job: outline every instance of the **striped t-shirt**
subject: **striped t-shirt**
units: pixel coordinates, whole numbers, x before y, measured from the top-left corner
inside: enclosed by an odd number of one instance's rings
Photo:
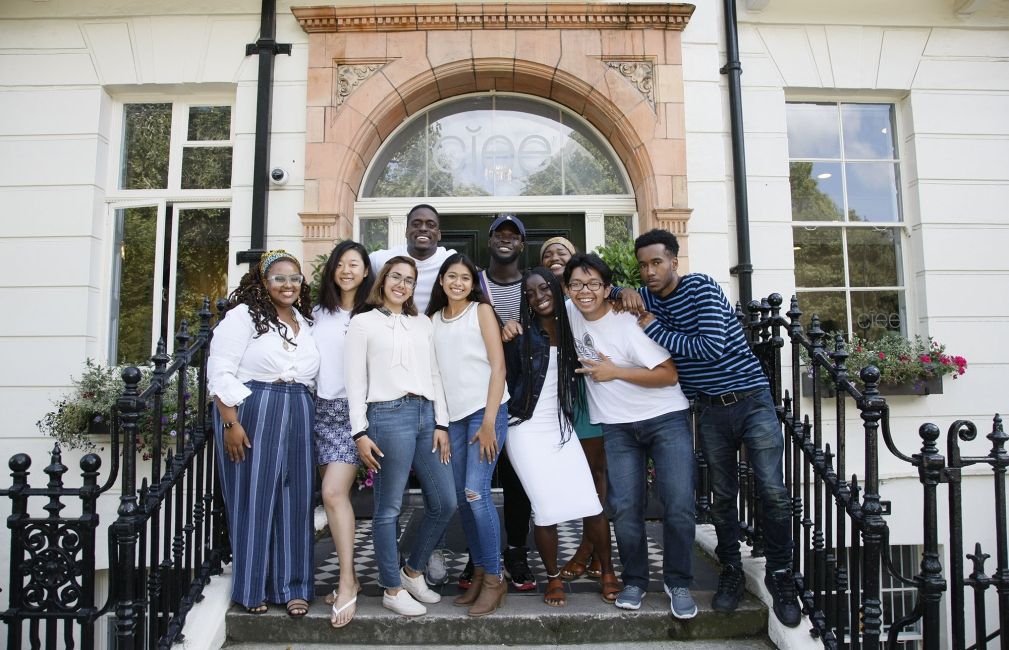
[[[502,323],[506,323],[510,320],[518,321],[520,319],[522,292],[522,279],[510,283],[500,284],[493,281],[487,273],[483,272],[483,276],[490,294],[489,298],[495,311]]]
[[[733,391],[743,391],[769,386],[759,362],[750,349],[734,310],[720,287],[711,277],[701,274],[689,274],[682,277],[673,292],[664,299],[642,287],[638,289],[646,308],[656,319],[645,330],[646,334],[669,351],[676,365],[681,386],[685,394],[692,399],[698,392],[710,395],[718,395]]]

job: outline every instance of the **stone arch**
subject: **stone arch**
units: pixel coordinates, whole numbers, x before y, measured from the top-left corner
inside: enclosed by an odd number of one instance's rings
[[[679,33],[690,14],[685,5],[563,5],[566,16],[528,12],[533,5],[504,6],[507,15],[489,14],[489,5],[396,5],[386,16],[376,7],[359,7],[295,9],[296,16],[309,34],[309,98],[306,155],[306,204],[302,219],[306,226],[306,247],[310,237],[332,240],[351,235],[353,208],[369,162],[392,132],[410,116],[440,100],[464,94],[490,91],[513,92],[551,100],[582,116],[608,140],[627,171],[637,203],[640,228],[665,227],[683,236],[688,216]],[[463,14],[468,11],[482,12],[478,17]]]

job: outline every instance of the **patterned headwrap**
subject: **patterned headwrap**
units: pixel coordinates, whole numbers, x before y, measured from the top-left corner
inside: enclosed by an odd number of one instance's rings
[[[571,255],[573,255],[578,251],[572,242],[564,237],[560,236],[556,236],[545,241],[541,247],[539,259],[542,261],[543,255],[546,249],[553,244],[561,244],[568,250]]]
[[[263,254],[260,261],[260,274],[265,277],[267,271],[272,264],[279,260],[286,259],[292,262],[301,270],[300,262],[290,253],[282,249],[274,249]]]

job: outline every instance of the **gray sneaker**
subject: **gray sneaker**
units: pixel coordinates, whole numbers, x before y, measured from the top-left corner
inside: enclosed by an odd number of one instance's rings
[[[435,549],[432,553],[428,561],[425,573],[425,578],[428,584],[434,586],[445,584],[448,576],[446,562],[443,549]]]
[[[698,609],[688,587],[674,587],[664,586],[666,594],[670,597],[671,603],[671,611],[673,616],[678,619],[689,619],[694,617],[698,614]]]
[[[635,610],[639,609],[642,601],[645,595],[645,591],[638,587],[633,585],[628,585],[619,593],[615,602],[615,606],[622,609]]]

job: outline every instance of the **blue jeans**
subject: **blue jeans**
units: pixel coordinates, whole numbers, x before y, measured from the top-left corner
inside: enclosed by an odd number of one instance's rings
[[[455,487],[461,522],[475,567],[483,567],[488,574],[499,575],[501,571],[500,536],[500,524],[497,512],[491,497],[490,486],[497,460],[490,462],[480,460],[480,447],[478,442],[469,442],[478,431],[483,420],[485,409],[481,409],[466,417],[450,423],[449,432],[452,449],[452,468],[455,480]],[[499,453],[504,447],[508,424],[507,404],[503,404],[498,410],[495,422],[495,429]]]
[[[695,402],[700,442],[708,467],[713,495],[712,513],[717,537],[716,554],[722,564],[741,565],[739,516],[737,502],[739,489],[737,473],[738,453],[741,445],[745,445],[749,464],[754,473],[762,510],[761,524],[765,541],[766,567],[770,572],[791,566],[792,547],[789,497],[783,483],[783,436],[769,389],[728,406]]]
[[[671,587],[691,587],[693,545],[695,533],[694,467],[693,442],[687,410],[680,410],[638,422],[603,425],[604,445],[607,461],[607,500],[623,567],[622,579],[625,585],[634,585],[646,591],[649,580],[648,551],[644,517],[646,492],[646,458],[651,457],[655,466],[657,490],[663,506],[663,573],[665,585]]]
[[[424,397],[407,396],[394,400],[368,404],[368,434],[385,456],[378,458],[381,466],[374,479],[373,541],[379,570],[380,585],[386,588],[400,587],[397,529],[403,496],[412,466],[421,485],[425,503],[425,512],[416,541],[406,564],[415,571],[423,571],[437,541],[444,531],[455,510],[456,502],[451,466],[440,463],[440,455],[431,451],[435,423],[432,403]]]

